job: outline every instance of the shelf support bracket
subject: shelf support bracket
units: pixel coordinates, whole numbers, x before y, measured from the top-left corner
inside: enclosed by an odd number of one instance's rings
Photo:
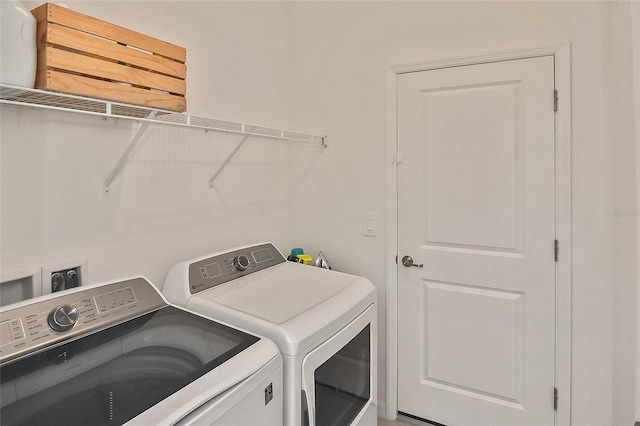
[[[110,186],[126,164],[132,152],[146,131],[151,122],[149,121],[144,121],[138,130],[118,162],[113,169],[104,182],[103,189],[103,193],[110,196],[111,190]],[[157,111],[153,111],[145,118],[152,119],[157,115]]]
[[[212,190],[214,187],[214,181],[240,149],[251,135],[246,133],[243,138],[225,160],[219,167],[209,180],[209,186]],[[254,127],[249,131],[253,131]]]

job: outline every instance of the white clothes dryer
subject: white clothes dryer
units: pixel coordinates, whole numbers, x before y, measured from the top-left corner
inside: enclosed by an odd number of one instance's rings
[[[377,330],[376,289],[366,278],[287,261],[272,243],[263,243],[205,256],[177,264],[169,272],[162,290],[169,301],[207,316],[270,338],[277,344],[284,359],[285,392],[284,415],[285,425],[375,425],[377,421]]]
[[[142,277],[90,286],[85,286],[40,297],[4,307],[0,311],[0,422],[3,426],[24,425],[210,425],[279,426],[283,424],[283,367],[281,355],[273,342],[168,304],[155,287]]]

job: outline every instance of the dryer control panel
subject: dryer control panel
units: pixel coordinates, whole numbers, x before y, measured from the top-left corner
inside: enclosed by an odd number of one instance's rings
[[[98,286],[81,287],[68,291],[56,293],[16,305],[0,312],[0,363],[80,335],[150,312],[167,305],[154,286],[142,277]]]
[[[239,249],[214,255],[208,258],[189,264],[189,289],[191,294],[195,294],[199,292],[249,274],[250,274],[287,261],[272,243],[268,243],[258,245]]]

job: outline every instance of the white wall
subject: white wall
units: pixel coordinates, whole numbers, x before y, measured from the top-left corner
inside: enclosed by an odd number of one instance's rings
[[[636,331],[637,314],[635,297],[637,293],[636,276],[637,265],[636,236],[634,229],[636,225],[636,195],[634,185],[636,174],[635,153],[635,140],[639,136],[635,134],[635,119],[640,112],[635,108],[634,83],[634,56],[639,53],[634,50],[630,3],[614,3],[609,10],[607,26],[610,31],[606,53],[606,63],[611,64],[608,85],[610,93],[605,102],[608,114],[607,128],[610,133],[607,138],[612,145],[612,198],[611,205],[614,211],[622,211],[623,215],[615,215],[611,218],[613,235],[612,325],[613,341],[613,424],[632,424],[636,418],[632,411],[635,401],[629,397],[635,388],[635,375],[630,373],[638,352],[632,351],[631,338]]]
[[[208,178],[238,138],[165,128],[150,131],[107,197],[102,194],[102,183],[136,129],[129,122],[88,118],[1,106],[0,268],[3,273],[87,255],[93,282],[139,272],[160,283],[171,264],[185,258],[255,240],[272,240],[284,250],[300,245],[312,254],[323,249],[333,267],[369,277],[380,290],[380,400],[384,400],[385,214],[386,121],[386,73],[389,65],[564,42],[572,43],[573,225],[573,425],[627,425],[633,422],[635,335],[634,219],[606,216],[607,211],[634,207],[632,96],[627,92],[631,76],[629,3],[601,2],[230,2],[146,1],[68,2],[74,9],[182,45],[188,48],[188,107],[190,113],[329,135],[329,147],[311,164],[317,152],[306,148],[291,150],[277,142],[254,143],[241,151],[237,161],[220,176],[219,191],[208,190]],[[378,213],[378,237],[366,237],[362,234],[364,212]],[[26,2],[31,8],[42,2]]]
[[[628,87],[631,81],[629,3],[595,2],[297,2],[291,6],[291,70],[291,122],[300,127],[318,126],[329,135],[330,148],[310,175],[310,191],[301,195],[292,206],[292,217],[305,217],[305,222],[292,221],[292,239],[311,250],[322,249],[338,268],[370,277],[378,287],[383,308],[386,270],[384,221],[380,221],[380,235],[375,238],[362,236],[362,213],[371,211],[385,217],[385,168],[391,159],[385,153],[385,72],[389,65],[566,42],[572,44],[573,220],[573,385],[572,412],[574,425],[627,425],[633,422],[635,334],[635,228],[633,218],[606,217],[606,210],[629,209],[635,207],[632,98]],[[385,337],[382,333],[380,354],[384,355]],[[381,382],[379,398],[384,399],[384,386]],[[385,329],[381,312],[381,332]]]
[[[635,108],[635,129],[636,151],[636,251],[640,246],[640,2],[635,2],[631,4],[631,19],[633,42],[634,80]],[[636,344],[636,403],[635,418],[638,423],[640,420],[640,349],[640,316],[636,310],[636,333],[637,337]],[[640,262],[637,262],[636,268],[637,296],[637,309],[640,309]]]
[[[102,183],[124,151],[138,126],[133,122],[2,106],[1,113],[1,273],[87,257],[91,282],[142,273],[161,285],[171,264],[206,253],[256,241],[270,240],[286,249],[289,245],[289,146],[284,142],[256,139],[248,141],[228,168],[218,177],[216,190],[208,189],[209,178],[241,137],[166,127],[149,128],[122,174],[114,181],[112,195],[102,195]],[[283,3],[197,2],[66,1],[75,10],[187,47],[187,103],[190,114],[288,129],[287,9]],[[302,153],[301,162],[309,161],[311,153]],[[43,3],[25,2],[30,9]]]

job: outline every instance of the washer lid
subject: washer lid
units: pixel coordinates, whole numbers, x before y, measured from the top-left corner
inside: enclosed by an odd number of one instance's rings
[[[334,273],[318,268],[289,262],[281,264],[239,280],[218,287],[208,292],[206,298],[228,307],[276,324],[281,324],[300,316],[342,291],[360,278],[355,276],[339,273]],[[340,313],[333,314],[327,311],[329,317]]]
[[[3,395],[0,405],[0,422],[10,424],[59,424],[74,425],[103,424],[122,424],[151,409],[162,412],[162,419],[172,416],[174,421],[257,371],[278,355],[274,344],[262,345],[263,339],[172,306],[167,306],[150,313],[93,333],[63,343],[0,365],[0,379]],[[201,380],[197,388],[207,387],[207,398],[193,392],[194,385]],[[217,377],[215,384],[203,377],[208,375]],[[139,424],[160,424],[156,422],[141,422]],[[237,357],[242,357],[242,362],[232,361]],[[172,396],[177,393],[182,393],[180,399]]]

